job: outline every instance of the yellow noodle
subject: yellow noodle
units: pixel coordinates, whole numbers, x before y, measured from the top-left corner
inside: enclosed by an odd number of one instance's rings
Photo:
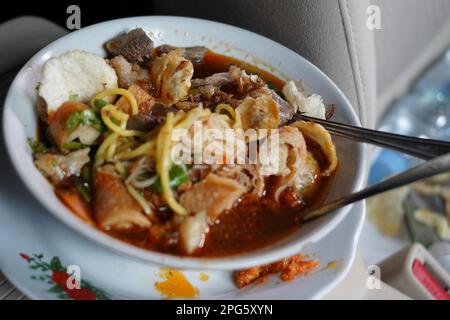
[[[201,115],[201,117],[209,116],[211,114],[211,110],[207,109],[203,109]]]
[[[200,105],[198,108],[193,109],[189,111],[186,115],[174,128],[177,129],[189,129],[192,125],[202,114],[203,109]]]
[[[152,214],[152,211],[150,206],[147,201],[134,187],[129,184],[126,184],[126,187],[129,193],[143,209],[145,213],[145,214],[149,215]]]
[[[136,99],[132,93],[128,90],[120,88],[115,88],[113,89],[108,89],[103,91],[98,94],[91,100],[91,104],[94,105],[95,101],[95,100],[99,99],[100,100],[106,97],[120,95],[124,96],[128,101],[131,107],[132,112],[132,116],[138,113],[138,105]]]
[[[111,144],[116,142],[119,136],[118,134],[113,132],[114,133],[110,133],[108,137],[103,141],[98,150],[95,157],[95,166],[102,165],[105,161],[106,153],[108,149]]]
[[[170,178],[169,174],[171,167],[171,161],[170,157],[171,149],[171,132],[172,134],[174,116],[173,113],[169,113],[167,116],[165,125],[162,127],[158,136],[157,145],[157,171],[160,177],[163,194],[163,196],[170,208],[176,213],[180,215],[184,215],[187,214],[186,209],[179,204],[174,197],[173,192],[170,186]]]
[[[173,126],[177,125],[182,119],[183,121],[183,119],[186,114],[186,112],[182,110],[179,111],[174,115]]]
[[[141,136],[146,133],[134,130],[126,130],[126,122],[128,119],[128,115],[118,110],[112,105],[108,105],[103,107],[101,111],[101,117],[106,126],[112,131],[115,132],[121,136],[127,137],[136,136]],[[120,126],[114,123],[110,118],[115,114],[115,118],[120,121]]]
[[[223,126],[217,129],[224,128],[233,127],[234,123],[236,123],[229,115],[225,114],[218,114],[217,116],[227,124],[227,126],[221,125]]]
[[[142,144],[138,147],[132,150],[126,150],[116,155],[117,160],[129,160],[144,155],[150,155],[154,154],[154,149],[156,145],[156,140],[152,140]]]
[[[116,161],[115,164],[115,168],[116,170],[122,178],[125,178],[126,176],[126,170],[124,166],[120,161]]]
[[[115,139],[112,141],[111,142],[106,150],[105,155],[105,160],[108,161],[112,161],[113,158],[116,150],[117,144],[119,138],[117,135],[116,139]]]
[[[129,181],[131,181],[130,184],[131,184],[135,187],[144,189],[145,188],[149,187],[157,181],[159,177],[156,173],[155,175],[147,179],[139,180],[138,181],[138,177],[134,177],[134,178]]]
[[[108,116],[117,120],[122,124],[125,129],[126,125],[126,124],[129,118],[129,115],[117,109],[116,108],[116,107],[112,105],[108,105],[104,107],[105,111],[105,115],[107,113],[109,113]]]
[[[117,147],[117,149],[116,151],[118,154],[134,148],[140,143],[132,138],[124,137],[123,136],[122,141]]]
[[[222,111],[226,111],[231,117],[234,120],[236,120],[236,113],[234,109],[229,104],[225,104],[221,103],[222,104],[218,104],[215,109],[215,113],[222,113]]]

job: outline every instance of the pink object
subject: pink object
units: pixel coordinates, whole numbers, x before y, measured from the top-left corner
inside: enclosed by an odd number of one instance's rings
[[[450,295],[438,282],[434,277],[421,262],[417,259],[415,259],[412,265],[412,270],[413,274],[416,278],[431,295],[434,299],[439,300],[450,300]]]

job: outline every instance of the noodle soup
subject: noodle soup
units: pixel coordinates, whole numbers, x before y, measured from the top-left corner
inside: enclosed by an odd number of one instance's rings
[[[267,72],[233,58],[217,54],[204,47],[179,48],[168,45],[154,47],[153,42],[142,29],[135,29],[107,42],[108,59],[83,51],[73,50],[51,59],[43,66],[41,83],[37,90],[45,103],[38,107],[41,130],[37,140],[30,140],[36,166],[54,186],[57,196],[79,218],[112,236],[145,249],[178,255],[215,257],[231,255],[259,249],[277,241],[300,228],[302,211],[324,197],[338,165],[335,148],[329,133],[321,125],[303,121],[292,122],[292,116],[299,111],[322,119],[331,114],[318,94],[307,96],[291,81],[285,82]],[[270,151],[262,162],[263,150]]]

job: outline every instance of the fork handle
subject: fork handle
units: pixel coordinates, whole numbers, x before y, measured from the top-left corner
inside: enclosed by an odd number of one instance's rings
[[[402,152],[424,160],[429,160],[439,156],[450,152],[450,142],[438,140],[420,138],[385,132],[335,122],[311,117],[300,114],[296,114],[293,118],[315,122],[324,126],[324,127],[335,135],[351,139],[355,141],[368,143],[382,147]]]
[[[417,181],[426,178],[445,172],[450,171],[450,153],[437,157],[420,165],[399,174],[393,176],[367,187],[361,191],[355,192],[333,201],[330,203],[308,212],[303,216],[303,220],[306,221],[316,218],[339,208],[353,203],[373,196]]]
[[[433,141],[438,141],[435,140],[411,137],[411,141],[405,141],[401,138],[390,136],[388,141],[383,137],[376,137],[369,135],[355,135],[349,132],[345,133],[331,128],[327,128],[332,134],[359,142],[368,143],[376,146],[393,150],[424,160],[429,160],[450,152],[450,143],[442,144],[434,144]]]

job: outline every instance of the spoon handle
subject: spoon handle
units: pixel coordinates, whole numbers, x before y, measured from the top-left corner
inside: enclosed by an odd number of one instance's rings
[[[310,220],[331,212],[336,209],[373,196],[411,183],[416,181],[449,171],[450,171],[450,153],[437,157],[422,164],[406,171],[383,180],[378,183],[371,185],[360,191],[352,193],[331,202],[316,209],[312,209],[303,216],[303,220],[306,221]]]

